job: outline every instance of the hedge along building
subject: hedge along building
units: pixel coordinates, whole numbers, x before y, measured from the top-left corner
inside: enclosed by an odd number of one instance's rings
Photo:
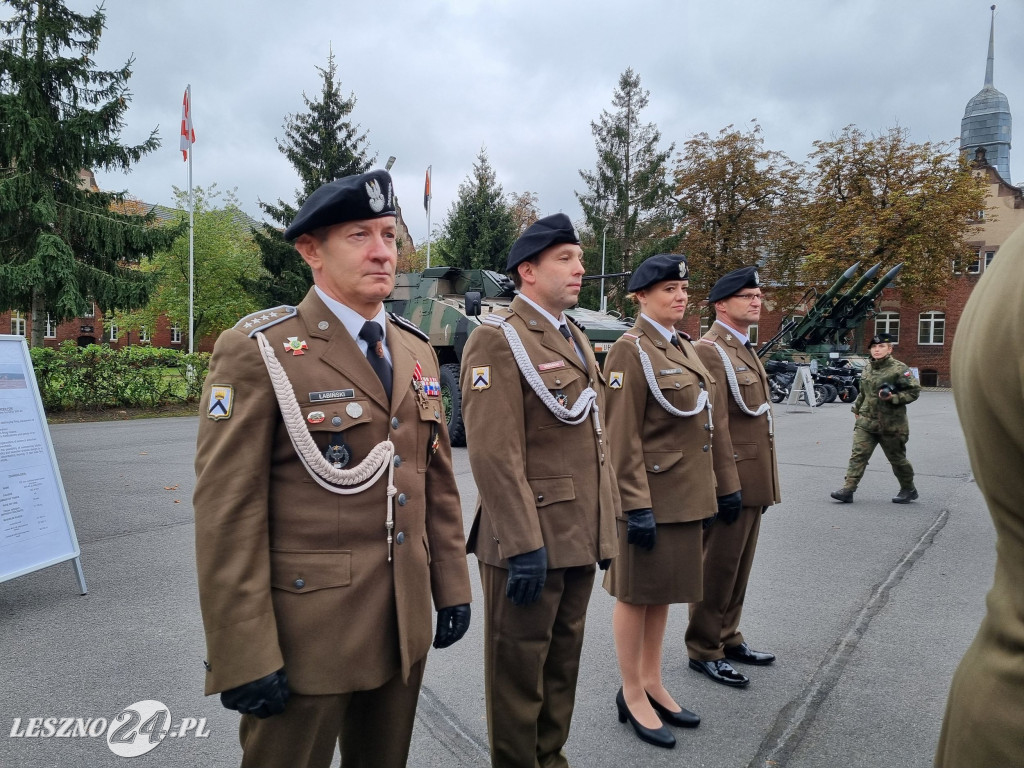
[[[922,303],[905,300],[895,288],[886,288],[876,304],[875,314],[852,334],[851,351],[867,354],[867,339],[878,333],[890,333],[896,344],[894,356],[918,370],[924,386],[950,386],[950,358],[953,340],[960,317],[973,288],[1011,233],[1024,224],[1024,189],[1011,183],[1010,156],[1012,126],[1009,99],[994,87],[994,9],[992,17],[984,84],[981,90],[968,101],[961,123],[960,149],[972,162],[975,174],[985,179],[988,187],[987,208],[979,213],[980,225],[965,243],[965,259],[948,265],[954,276],[947,294],[938,302]],[[766,286],[766,298],[759,325],[752,327],[751,337],[755,344],[762,345],[776,334],[788,315],[772,303],[770,286]],[[689,317],[679,327],[691,334],[698,332],[696,317]],[[699,332],[704,333],[707,325],[707,311],[702,309]],[[860,274],[871,265],[864,264]]]

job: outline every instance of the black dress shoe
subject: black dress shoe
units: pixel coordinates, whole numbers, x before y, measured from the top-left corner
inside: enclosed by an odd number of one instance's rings
[[[731,660],[754,665],[763,666],[771,664],[775,661],[775,655],[767,652],[761,652],[752,650],[745,642],[735,646],[726,646],[724,650],[726,657]]]
[[[694,670],[703,673],[713,680],[722,684],[733,687],[746,687],[749,683],[749,678],[736,671],[724,658],[712,661],[698,661],[690,658],[689,667]]]
[[[616,702],[620,724],[628,720],[641,740],[656,746],[669,749],[674,748],[676,742],[675,738],[664,725],[656,729],[649,729],[637,722],[629,710],[625,701],[622,688],[620,688],[616,696]]]
[[[657,701],[647,692],[647,697],[652,706],[666,724],[682,727],[691,728],[697,727],[700,723],[700,717],[695,713],[683,707],[680,711],[674,712],[668,709]]]

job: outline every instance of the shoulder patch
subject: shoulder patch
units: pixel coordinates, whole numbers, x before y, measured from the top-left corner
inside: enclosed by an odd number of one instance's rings
[[[233,328],[247,334],[250,338],[254,336],[256,332],[265,330],[283,321],[298,315],[297,307],[288,305],[283,305],[269,309],[261,310],[250,314],[240,319]]]
[[[419,337],[424,341],[429,342],[429,336],[413,323],[404,317],[391,312],[386,314],[394,323],[400,326],[405,330]]]

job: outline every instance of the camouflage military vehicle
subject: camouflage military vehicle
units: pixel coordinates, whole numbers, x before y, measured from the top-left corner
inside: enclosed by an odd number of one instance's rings
[[[436,266],[419,273],[404,273],[397,275],[394,291],[386,301],[388,310],[409,319],[428,335],[440,362],[440,383],[448,420],[448,427],[452,445],[465,446],[465,431],[462,419],[459,375],[461,358],[469,333],[480,324],[482,316],[508,306],[515,295],[513,282],[506,276],[495,271]],[[601,362],[611,346],[632,324],[614,314],[579,308],[566,312],[582,326]]]

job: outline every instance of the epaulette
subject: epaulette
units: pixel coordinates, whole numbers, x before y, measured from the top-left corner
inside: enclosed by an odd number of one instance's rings
[[[424,341],[429,343],[430,339],[428,335],[412,322],[403,316],[390,312],[386,314],[392,321],[399,325],[404,329],[419,337]]]
[[[581,331],[585,331],[586,327],[579,320],[568,314],[564,312],[564,317],[570,322],[577,326]]]
[[[711,345],[715,345],[715,342],[711,340],[704,337],[701,337],[698,341],[699,343],[703,343]]]
[[[681,331],[676,330],[677,334],[681,336],[688,341],[692,342],[692,338],[688,333]]]
[[[233,329],[246,333],[251,338],[257,332],[265,330],[283,321],[298,315],[297,307],[289,305],[282,305],[269,309],[261,310],[250,314],[244,317],[237,322]]]
[[[624,337],[632,339],[636,339],[639,338],[639,335],[630,333],[629,332],[625,332],[621,335]]]

